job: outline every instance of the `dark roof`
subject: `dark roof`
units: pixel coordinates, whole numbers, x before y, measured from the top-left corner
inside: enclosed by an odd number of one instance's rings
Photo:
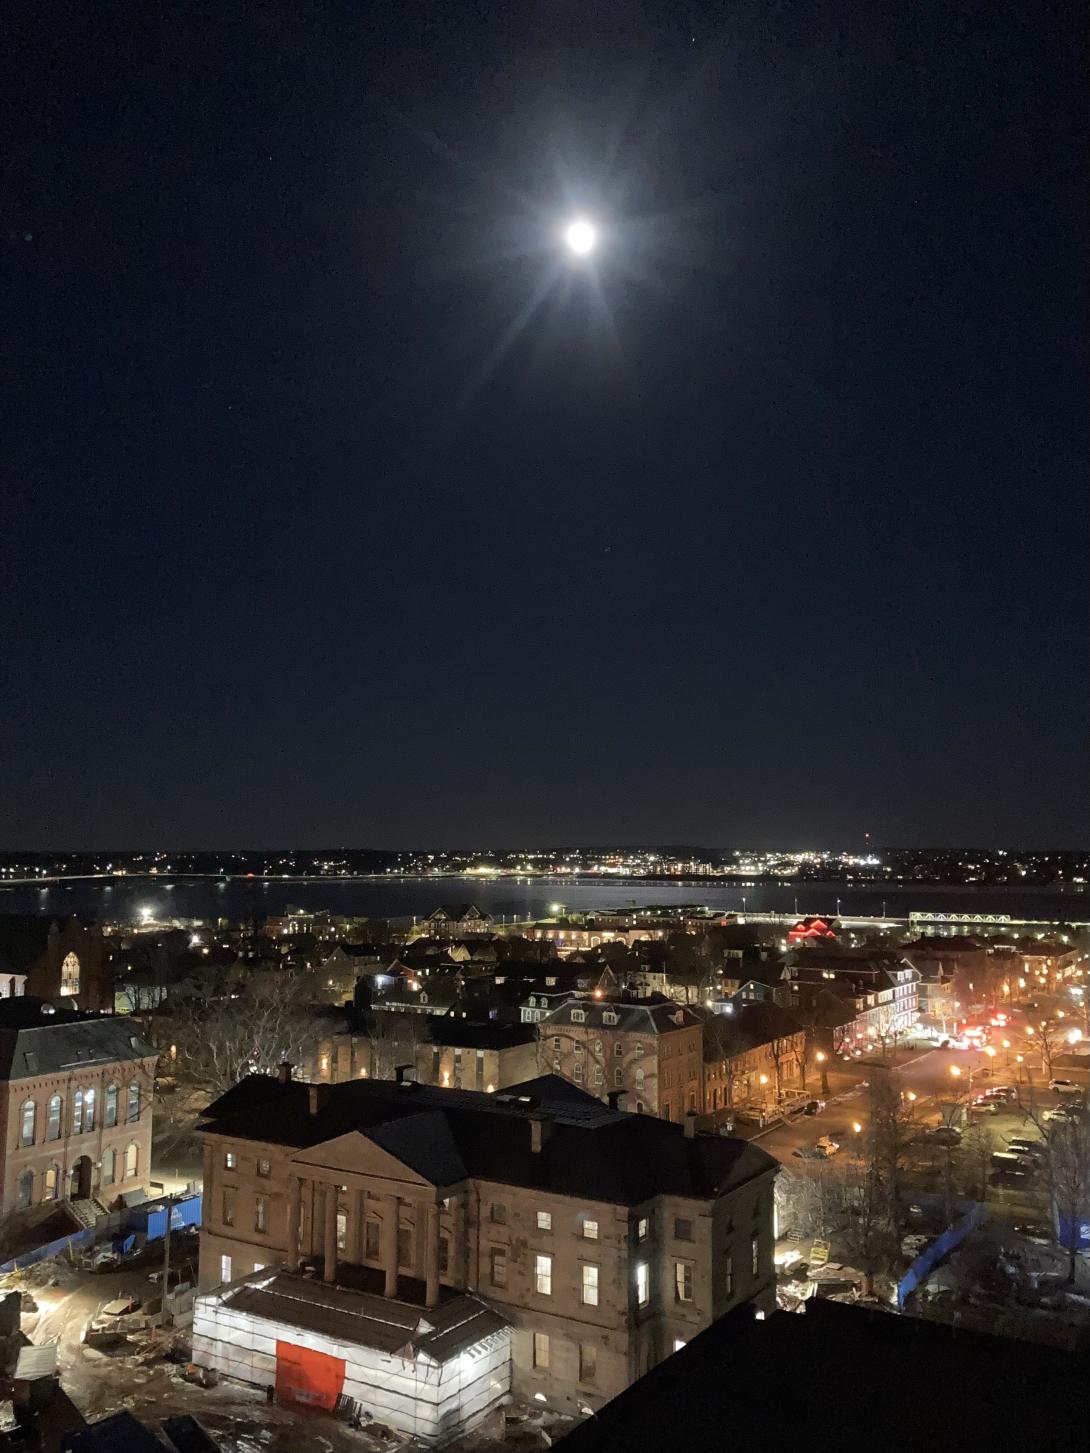
[[[427,916],[427,920],[449,920],[458,921],[470,917],[489,920],[492,916],[484,912],[476,905],[470,902],[444,903]]]
[[[496,1021],[476,1021],[446,1016],[428,1016],[426,1027],[432,1043],[443,1046],[499,1050],[533,1042],[537,1039],[535,1029],[532,1024],[504,1023]]]
[[[294,1080],[284,1084],[272,1076],[249,1076],[205,1111],[205,1132],[308,1149],[356,1131],[382,1144],[439,1187],[470,1176],[613,1204],[635,1205],[661,1193],[705,1200],[776,1168],[776,1162],[757,1146],[720,1136],[686,1137],[681,1127],[650,1116],[620,1113],[589,1097],[498,1095],[376,1080],[356,1080],[319,1088],[317,1113],[309,1113],[310,1085]],[[532,1151],[530,1118],[545,1119],[549,1125],[541,1152]],[[410,1116],[417,1124],[396,1126]]]
[[[802,1026],[790,1012],[771,1001],[738,1004],[732,1014],[726,1015],[710,1012],[705,1014],[705,1059],[711,1061],[738,1056],[775,1040],[793,1036],[801,1032]]]
[[[865,1307],[811,1299],[803,1314],[776,1311],[758,1321],[748,1305],[728,1313],[629,1387],[556,1444],[557,1453],[630,1453],[637,1449],[677,1448],[689,1453],[722,1453],[725,1428],[765,1433],[763,1441],[778,1449],[796,1440],[808,1450],[871,1449],[884,1440],[897,1448],[937,1452],[970,1444],[983,1449],[1025,1449],[1047,1444],[1050,1451],[1085,1448],[1086,1432],[1082,1406],[1087,1357]],[[950,1397],[928,1395],[939,1375]],[[877,1427],[891,1418],[885,1435]]]
[[[73,1453],[165,1453],[165,1445],[127,1410],[110,1415],[75,1432],[69,1433],[64,1446]]]
[[[50,1002],[34,998],[8,998],[0,1001],[0,1080],[18,1080],[83,1066],[153,1057],[157,1052],[141,1036],[138,1022],[126,1016],[106,1016],[69,1010],[63,1001],[50,1013]]]
[[[548,1073],[504,1088],[500,1097],[530,1097],[540,1101],[567,1101],[600,1105],[600,1101],[594,1096],[563,1077],[552,1073]]]
[[[699,1026],[700,1020],[691,1008],[657,996],[644,1001],[600,1000],[581,997],[572,998],[551,1010],[541,1022],[541,1033],[546,1034],[553,1025],[578,1022],[590,1028],[639,1033],[662,1034]],[[586,1017],[580,1021],[573,1021],[573,1012],[582,1012]],[[616,1023],[606,1019],[607,1015],[616,1016]]]
[[[436,1307],[423,1312],[419,1307],[389,1298],[284,1273],[272,1275],[262,1271],[216,1295],[227,1308],[336,1340],[375,1349],[388,1354],[423,1354],[438,1363],[445,1363],[507,1326],[505,1319],[474,1295],[465,1294],[449,1298]]]

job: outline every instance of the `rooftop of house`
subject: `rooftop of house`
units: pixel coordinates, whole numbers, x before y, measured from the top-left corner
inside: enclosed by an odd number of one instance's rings
[[[739,1004],[732,1014],[705,1013],[704,1018],[704,1056],[706,1061],[713,1062],[743,1054],[779,1039],[788,1039],[802,1032],[803,1027],[789,1011],[770,1001]]]
[[[1081,1450],[1086,1440],[1081,1393],[1087,1370],[1087,1356],[874,1309],[813,1298],[802,1315],[776,1311],[761,1321],[747,1305],[731,1311],[642,1377],[556,1444],[557,1453],[631,1453],[632,1449],[670,1447],[690,1453],[718,1453],[724,1445],[724,1428],[771,1429],[771,1443],[782,1447],[794,1431],[808,1451],[874,1446],[885,1426],[896,1448],[933,1452],[962,1446],[968,1428],[975,1447],[1011,1449],[1037,1446],[1046,1427],[1049,1450]],[[943,1385],[955,1390],[954,1400],[928,1395],[939,1368]],[[852,1390],[870,1389],[869,1395],[853,1395]]]
[[[483,911],[476,905],[470,902],[443,903],[430,913],[425,921],[461,921],[467,919],[478,919],[491,921],[491,915]]]
[[[656,994],[642,1000],[572,998],[552,1009],[542,1022],[542,1033],[547,1033],[549,1027],[581,1024],[589,1028],[658,1035],[700,1026],[700,1019],[691,1009]]]
[[[0,999],[0,1080],[18,1080],[104,1063],[127,1062],[156,1056],[156,1051],[139,1033],[137,1024],[127,1016],[111,1016],[80,1012],[67,1006],[64,1001],[49,1001],[28,997]]]
[[[527,1024],[456,1018],[445,1016],[428,1016],[424,1029],[435,1046],[488,1050],[501,1050],[536,1042],[535,1026]]]
[[[203,1134],[289,1146],[301,1153],[355,1133],[379,1146],[435,1186],[450,1186],[470,1177],[611,1204],[634,1206],[663,1193],[706,1201],[776,1169],[776,1162],[763,1150],[744,1141],[709,1135],[687,1136],[682,1127],[650,1116],[622,1113],[588,1096],[561,1093],[546,1080],[543,1093],[483,1093],[369,1079],[322,1086],[252,1074],[211,1104],[204,1114]],[[540,1132],[540,1150],[532,1149]]]

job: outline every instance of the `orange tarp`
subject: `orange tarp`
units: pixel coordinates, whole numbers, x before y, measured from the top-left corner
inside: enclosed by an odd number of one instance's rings
[[[276,1393],[279,1400],[297,1402],[332,1411],[343,1388],[346,1364],[344,1359],[340,1359],[287,1342],[278,1340],[276,1355]]]

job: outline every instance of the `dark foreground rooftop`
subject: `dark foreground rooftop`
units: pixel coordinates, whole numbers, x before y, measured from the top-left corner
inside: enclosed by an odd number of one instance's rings
[[[731,1446],[805,1450],[950,1450],[985,1449],[992,1453],[1041,1448],[1057,1453],[1088,1447],[1085,1402],[1088,1357],[861,1307],[811,1300],[804,1314],[777,1312],[760,1321],[747,1306],[726,1315],[556,1444],[557,1453],[624,1453],[642,1449],[676,1449],[688,1453],[719,1453]]]

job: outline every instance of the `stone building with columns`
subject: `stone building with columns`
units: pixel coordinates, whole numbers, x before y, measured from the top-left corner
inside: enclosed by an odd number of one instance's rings
[[[373,1317],[374,1298],[385,1298],[398,1318],[415,1306],[425,1321],[456,1297],[479,1297],[510,1327],[511,1389],[522,1398],[542,1397],[558,1409],[601,1405],[733,1305],[749,1300],[766,1310],[774,1306],[773,1187],[776,1163],[759,1148],[737,1140],[696,1134],[691,1116],[684,1127],[644,1115],[624,1114],[552,1075],[494,1094],[369,1079],[333,1085],[300,1083],[286,1066],[279,1076],[249,1076],[210,1106],[203,1121],[204,1199],[198,1291],[205,1296],[252,1274],[304,1275],[362,1299],[360,1315]]]

